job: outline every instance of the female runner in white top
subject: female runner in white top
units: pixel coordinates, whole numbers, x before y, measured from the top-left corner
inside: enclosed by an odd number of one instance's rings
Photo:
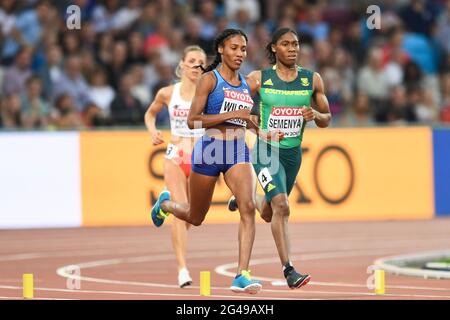
[[[155,127],[155,117],[167,105],[170,116],[171,139],[166,151],[164,169],[164,181],[174,201],[188,204],[188,179],[191,167],[191,153],[196,140],[204,134],[204,129],[189,129],[187,125],[187,118],[198,80],[203,72],[197,66],[204,66],[206,62],[206,53],[198,46],[187,46],[184,51],[182,58],[177,68],[177,75],[182,79],[178,83],[161,88],[157,93],[155,99],[150,105],[145,115],[145,124],[152,137],[153,146],[164,143],[162,132]],[[172,242],[178,266],[178,283],[181,288],[193,283],[186,266],[186,258],[187,230],[191,224],[174,217],[172,228]]]

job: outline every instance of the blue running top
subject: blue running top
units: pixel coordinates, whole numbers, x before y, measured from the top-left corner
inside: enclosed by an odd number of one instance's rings
[[[245,108],[251,110],[253,106],[253,100],[251,97],[251,91],[245,78],[239,73],[239,78],[242,83],[238,86],[232,85],[225,80],[215,68],[213,72],[217,80],[216,85],[212,92],[209,93],[205,110],[204,109],[204,114],[219,114],[233,111]],[[242,126],[246,127],[246,121],[239,119],[232,119],[225,122],[227,124]]]

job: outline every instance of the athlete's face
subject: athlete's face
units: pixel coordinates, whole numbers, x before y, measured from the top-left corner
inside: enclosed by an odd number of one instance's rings
[[[247,55],[247,43],[245,38],[241,35],[234,35],[225,40],[223,46],[219,47],[219,52],[222,56],[222,62],[227,65],[230,69],[234,70],[238,70],[243,62]]]
[[[202,73],[200,68],[198,68],[199,64],[205,68],[206,58],[205,54],[201,51],[197,50],[193,50],[188,52],[183,60],[181,61],[180,66],[184,75],[193,82],[199,79]]]
[[[289,66],[291,65],[295,65],[297,61],[299,50],[299,42],[297,37],[293,32],[288,32],[279,38],[275,45],[272,45],[272,50],[276,55],[277,60],[284,64]]]

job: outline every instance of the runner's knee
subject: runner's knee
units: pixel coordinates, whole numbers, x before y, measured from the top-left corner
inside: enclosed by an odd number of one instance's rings
[[[190,218],[188,222],[193,225],[196,226],[200,226],[204,220],[204,218]]]
[[[244,201],[239,201],[238,204],[239,211],[242,213],[248,213],[250,214],[255,212],[256,208],[255,202],[251,200],[246,200]]]
[[[272,204],[272,207],[273,213],[279,216],[285,217],[289,216],[290,213],[289,204],[287,200],[280,200],[282,201],[278,201]]]

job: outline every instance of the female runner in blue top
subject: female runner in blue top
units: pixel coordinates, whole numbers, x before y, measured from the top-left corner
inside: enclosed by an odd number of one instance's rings
[[[231,286],[231,291],[255,294],[263,287],[260,282],[252,279],[248,268],[255,235],[255,203],[254,192],[255,186],[248,148],[245,142],[246,127],[256,130],[259,136],[265,139],[282,139],[282,134],[275,132],[268,133],[261,131],[251,119],[250,112],[253,106],[252,95],[256,93],[258,84],[255,80],[242,76],[238,71],[247,54],[247,36],[240,30],[226,28],[215,40],[214,45],[216,56],[212,64],[206,68],[198,84],[188,117],[188,125],[191,129],[203,127],[207,129],[205,135],[195,144],[192,156],[192,171],[189,181],[190,204],[172,202],[168,191],[163,191],[152,209],[152,218],[155,225],[160,227],[169,213],[196,226],[201,225],[210,207],[211,201],[218,176],[223,173],[225,182],[236,198],[240,213],[239,238],[239,258],[237,274]]]

